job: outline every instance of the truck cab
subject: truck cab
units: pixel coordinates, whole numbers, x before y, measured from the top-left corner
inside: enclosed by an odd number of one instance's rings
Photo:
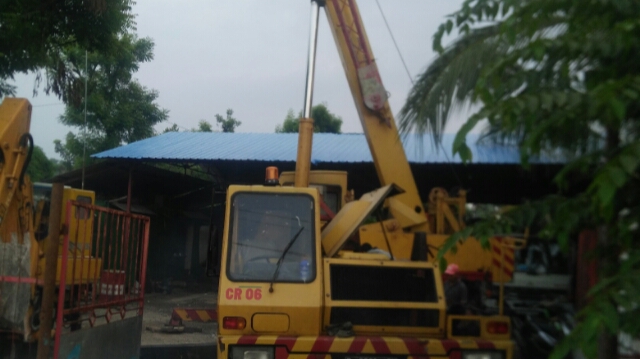
[[[264,334],[318,335],[321,328],[322,289],[321,270],[321,248],[317,239],[320,235],[318,196],[317,190],[310,188],[255,186],[230,186],[228,190],[219,295],[219,317],[224,319],[220,324],[220,335]]]

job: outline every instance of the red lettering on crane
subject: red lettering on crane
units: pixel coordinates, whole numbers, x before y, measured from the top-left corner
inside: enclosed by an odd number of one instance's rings
[[[251,300],[262,300],[262,289],[254,287],[250,288],[244,289],[244,299]],[[228,288],[224,291],[225,293],[225,298],[228,300],[243,300],[243,288]]]

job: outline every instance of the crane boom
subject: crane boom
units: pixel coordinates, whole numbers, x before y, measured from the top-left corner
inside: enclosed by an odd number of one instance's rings
[[[325,6],[326,13],[342,62],[349,85],[382,187],[394,183],[403,189],[404,193],[389,199],[388,204],[392,215],[398,222],[402,228],[429,233],[428,218],[419,195],[417,187],[401,141],[399,137],[397,127],[387,99],[387,94],[382,83],[355,0],[327,0]]]

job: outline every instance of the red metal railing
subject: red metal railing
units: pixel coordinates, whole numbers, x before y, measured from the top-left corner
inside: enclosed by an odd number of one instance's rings
[[[141,316],[143,312],[149,230],[150,222],[149,217],[133,214],[70,200],[67,204],[64,238],[60,252],[59,289],[56,316],[55,346],[54,353],[58,353],[61,335],[68,332],[106,324],[133,316]]]

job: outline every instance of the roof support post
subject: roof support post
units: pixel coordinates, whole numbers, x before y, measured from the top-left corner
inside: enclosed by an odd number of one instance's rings
[[[38,342],[37,355],[37,359],[47,359],[51,357],[53,342],[51,337],[51,333],[53,326],[53,315],[55,296],[57,266],[58,262],[60,238],[60,228],[63,206],[63,195],[64,187],[63,183],[57,182],[52,184],[52,189],[50,203],[48,230],[48,237],[44,239],[45,245],[45,265],[42,304],[40,319],[41,324],[40,329],[41,338]]]
[[[129,171],[128,181],[127,200],[127,208],[126,212],[131,214],[131,208],[132,188],[132,179],[133,169],[133,165],[131,165]]]

